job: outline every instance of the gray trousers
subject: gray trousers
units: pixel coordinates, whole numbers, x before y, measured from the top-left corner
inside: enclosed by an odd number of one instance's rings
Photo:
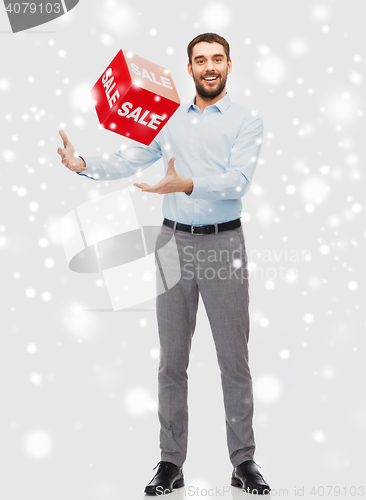
[[[248,307],[249,303],[247,257],[242,226],[236,229],[220,232],[210,234],[196,235],[162,225],[156,243],[155,252],[156,272],[181,276],[177,283],[156,297],[156,306],[160,348],[160,357],[158,375],[158,415],[161,427],[160,436],[161,460],[168,461],[182,467],[186,458],[188,431],[188,378],[187,371],[192,338],[196,324],[196,316],[200,293],[203,301],[213,335],[221,377],[226,419],[227,442],[230,461],[234,467],[246,460],[254,459],[255,443],[252,425],[253,413],[253,401],[252,380],[248,362],[249,319]],[[169,242],[177,246],[179,263],[171,257],[173,252],[156,253],[161,248]]]

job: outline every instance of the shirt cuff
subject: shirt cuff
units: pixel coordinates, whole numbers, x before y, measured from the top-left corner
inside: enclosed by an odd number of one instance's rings
[[[80,172],[76,172],[78,175],[83,176],[84,176],[89,179],[97,181],[99,176],[98,173],[94,176],[97,178],[92,177],[91,175],[91,173],[96,169],[90,166],[90,161],[88,166],[87,160],[84,157],[78,156],[84,160],[87,170],[85,171]]]
[[[191,193],[185,193],[186,195],[191,197],[194,198],[203,198],[204,194],[207,192],[207,188],[208,188],[206,179],[203,177],[191,177],[191,178],[193,182],[193,189]]]
[[[76,172],[77,174],[86,176],[86,174],[84,174],[81,172]],[[86,162],[84,158],[80,156],[78,156],[84,160],[86,166]]]

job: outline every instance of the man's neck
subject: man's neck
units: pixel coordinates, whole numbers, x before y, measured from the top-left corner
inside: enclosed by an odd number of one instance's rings
[[[201,110],[202,114],[205,108],[214,104],[223,98],[226,94],[226,89],[224,89],[219,95],[212,99],[208,98],[204,98],[197,93],[197,91],[196,90],[195,105]]]

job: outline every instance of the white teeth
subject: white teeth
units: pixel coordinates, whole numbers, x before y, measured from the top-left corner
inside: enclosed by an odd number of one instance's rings
[[[204,80],[210,81],[215,80],[219,77],[208,77],[203,79],[206,79]]]

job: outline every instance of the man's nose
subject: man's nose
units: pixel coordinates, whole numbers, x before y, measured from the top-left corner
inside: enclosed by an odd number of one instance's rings
[[[210,73],[214,72],[214,67],[213,63],[209,62],[206,63],[205,71],[206,73]]]

